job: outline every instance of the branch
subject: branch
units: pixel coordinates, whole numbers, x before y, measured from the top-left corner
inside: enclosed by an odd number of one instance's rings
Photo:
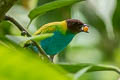
[[[19,0],[0,0],[0,21],[4,20],[2,19],[8,20],[15,24],[17,28],[21,31],[21,35],[24,35],[22,36],[27,35],[28,37],[32,37],[31,36],[28,32],[28,31],[25,30],[24,27],[23,27],[14,19],[8,16],[5,16],[5,15],[10,8],[14,5],[14,3],[18,1]],[[48,59],[50,59],[48,57],[40,46],[34,41],[32,41],[33,43],[38,49],[41,54]]]
[[[29,37],[31,37],[30,33],[27,32],[24,27],[21,26],[16,20],[9,16],[5,16],[4,19],[9,21],[16,25],[16,26],[21,32],[21,34],[22,36],[27,35]]]
[[[7,12],[14,4],[14,3],[18,1],[19,0],[0,0],[0,21],[3,20],[4,17]]]
[[[28,35],[26,36],[31,37],[31,34],[23,27],[19,24],[16,20],[9,16],[5,16],[4,19],[9,21],[16,25],[16,26],[21,32],[22,37],[23,36]],[[38,44],[34,41],[32,39],[33,44],[37,47],[39,51],[43,56],[49,60],[49,58],[43,50],[39,45],[40,44]]]

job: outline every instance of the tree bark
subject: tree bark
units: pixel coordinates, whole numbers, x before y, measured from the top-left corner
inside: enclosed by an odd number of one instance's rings
[[[3,20],[4,17],[8,10],[13,6],[16,1],[19,1],[17,0],[0,0],[0,21]]]

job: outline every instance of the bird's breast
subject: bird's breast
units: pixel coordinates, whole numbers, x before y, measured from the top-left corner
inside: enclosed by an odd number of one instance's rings
[[[65,34],[65,35],[60,32],[54,32],[54,36],[51,37],[41,41],[40,43],[45,52],[49,55],[54,55],[58,53],[66,47],[70,42],[73,38],[74,36],[74,34],[70,33]]]

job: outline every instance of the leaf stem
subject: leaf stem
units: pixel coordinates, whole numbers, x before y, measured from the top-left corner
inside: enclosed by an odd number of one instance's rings
[[[16,25],[16,26],[21,32],[22,37],[23,36],[27,35],[27,37],[31,37],[32,35],[21,25],[13,18],[9,16],[5,16],[4,19],[5,20],[7,20],[11,22]],[[39,51],[39,55],[41,53],[46,59],[51,60],[49,58],[44,51],[39,45],[40,44],[36,44],[38,43],[32,40],[33,44],[38,48]]]

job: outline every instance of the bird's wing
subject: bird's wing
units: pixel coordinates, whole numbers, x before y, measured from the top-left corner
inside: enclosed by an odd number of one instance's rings
[[[49,23],[44,25],[41,27],[39,28],[41,29],[39,29],[33,34],[36,35],[44,33],[52,33],[56,31],[65,32],[65,27],[67,26],[63,26],[66,24],[62,25],[64,24],[60,22],[52,22],[54,23]]]

